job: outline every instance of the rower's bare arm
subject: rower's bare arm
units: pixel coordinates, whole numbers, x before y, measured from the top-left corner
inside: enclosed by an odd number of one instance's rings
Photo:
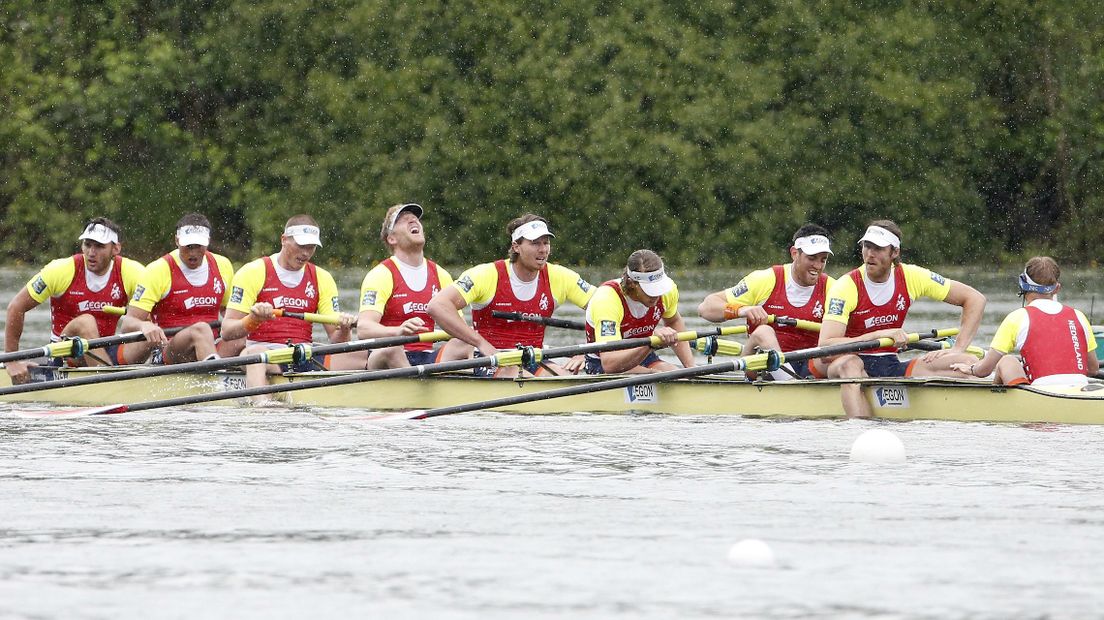
[[[335,344],[349,341],[352,334],[352,330],[353,324],[357,322],[357,317],[347,313],[339,313],[340,322],[338,324],[322,323],[330,342]]]
[[[274,318],[274,310],[272,305],[266,302],[260,302],[253,304],[248,314],[236,309],[227,309],[225,314],[221,333],[223,340],[233,340],[244,338],[263,322]]]
[[[599,355],[604,372],[610,374],[614,374],[627,372],[640,365],[652,350],[650,347],[645,346],[631,349],[615,351],[603,351]]]
[[[11,301],[8,306],[5,329],[5,350],[9,352],[19,350],[22,333],[24,328],[25,314],[38,305],[24,286]],[[26,383],[30,378],[28,370],[29,363],[23,361],[11,361],[4,364],[7,374],[11,377],[13,384]]]
[[[467,303],[454,286],[448,286],[443,289],[433,296],[427,307],[427,311],[434,320],[436,325],[454,338],[457,338],[475,347],[485,355],[490,356],[494,355],[497,351],[489,342],[469,326],[459,311],[466,307]]]
[[[357,322],[357,335],[358,339],[378,338],[410,335],[429,331],[424,321],[418,317],[412,317],[407,319],[401,324],[397,326],[385,326],[381,324],[382,314],[374,310],[363,310],[359,315]]]
[[[967,363],[963,362],[955,363],[951,365],[951,369],[969,375],[977,377],[986,377],[994,371],[998,363],[1005,354],[995,349],[989,348],[982,359],[976,362]]]
[[[983,314],[987,298],[971,286],[951,279],[949,293],[945,299],[947,303],[962,307],[962,312],[960,323],[960,330],[954,345],[950,350],[957,353],[965,352],[966,348],[971,344],[977,333]]]
[[[701,318],[714,323],[720,323],[726,320],[725,311],[727,304],[726,290],[709,294],[698,308],[698,313]]]
[[[131,332],[138,331],[142,332],[145,337],[146,341],[156,344],[166,344],[168,340],[162,329],[150,320],[150,312],[132,305],[128,305],[126,314],[122,318],[120,322],[120,327],[123,332]]]

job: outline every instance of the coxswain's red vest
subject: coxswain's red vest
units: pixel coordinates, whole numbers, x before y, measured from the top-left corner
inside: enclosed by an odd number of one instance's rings
[[[792,305],[786,293],[785,266],[776,264],[773,268],[775,284],[771,293],[762,306],[767,313],[777,316],[810,321],[819,323],[823,320],[828,275],[821,273],[808,301],[801,307]],[[813,331],[801,330],[794,326],[780,325],[775,324],[774,328],[781,350],[785,352],[817,347],[819,334]]]
[[[622,339],[626,339],[651,336],[658,325],[665,311],[664,301],[661,297],[655,306],[638,319],[630,311],[624,293],[618,280],[610,280],[601,285],[608,286],[614,289],[621,301],[623,312],[623,318],[620,326]],[[595,327],[587,323],[585,327],[587,342],[596,342]]]
[[[170,288],[168,295],[154,305],[151,315],[152,322],[163,328],[183,327],[199,322],[211,322],[219,320],[219,313],[226,286],[226,282],[220,272],[213,254],[206,251],[205,256],[208,267],[208,279],[204,284],[194,285],[190,283],[175,259],[168,253],[161,258],[168,263],[171,275]]]
[[[440,290],[440,282],[437,267],[433,261],[426,259],[427,277],[425,285],[421,291],[413,291],[403,278],[397,264],[392,257],[381,262],[392,273],[393,287],[391,295],[384,307],[380,324],[386,326],[398,326],[410,318],[417,317],[422,319],[429,330],[433,330],[436,325],[426,310],[431,297]],[[432,349],[433,344],[428,342],[405,344],[404,349],[410,351],[427,351]]]
[[[1043,377],[1062,374],[1086,374],[1086,356],[1092,354],[1088,352],[1088,337],[1073,308],[1064,305],[1060,312],[1052,315],[1029,305],[1026,309],[1029,319],[1028,332],[1020,352],[1024,363],[1024,367],[1028,378],[1033,381]]]
[[[274,308],[282,308],[289,311],[315,313],[318,309],[318,289],[316,269],[312,263],[306,263],[305,272],[298,286],[293,288],[285,286],[278,277],[271,257],[267,256],[262,259],[265,266],[265,282],[255,301],[271,303]],[[253,341],[285,344],[288,340],[293,344],[312,342],[312,323],[298,319],[279,317],[264,322],[255,330],[249,334],[248,339]]]
[[[493,317],[492,311],[518,312],[536,317],[549,318],[555,310],[555,301],[552,294],[547,269],[542,269],[539,273],[536,293],[530,300],[521,301],[514,295],[505,261],[499,260],[494,263],[498,274],[497,290],[488,305],[472,312],[473,328],[497,349],[510,349],[519,344],[526,346],[542,347],[545,328],[544,324],[528,321],[514,321]]]
[[[100,337],[114,335],[120,316],[104,313],[103,308],[109,306],[125,308],[128,300],[122,277],[122,257],[118,256],[114,258],[107,284],[100,291],[94,292],[89,289],[86,278],[85,260],[83,254],[77,254],[73,256],[75,271],[73,279],[68,289],[60,295],[51,299],[52,330],[55,337],[59,337],[66,325],[80,314],[88,314],[94,317]]]
[[[879,306],[871,301],[864,284],[862,275],[858,269],[851,271],[848,275],[855,283],[858,293],[857,305],[850,315],[845,334],[848,337],[858,337],[877,330],[903,327],[907,313],[911,305],[903,269],[901,265],[897,265],[893,270],[894,292],[886,304]],[[892,346],[864,351],[864,354],[896,352],[896,348]]]

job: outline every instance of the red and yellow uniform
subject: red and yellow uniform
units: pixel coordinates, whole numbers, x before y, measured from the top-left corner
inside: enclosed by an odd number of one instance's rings
[[[386,326],[396,326],[413,317],[421,318],[431,332],[436,326],[426,309],[431,297],[444,287],[453,284],[452,276],[444,269],[432,261],[426,259],[425,264],[424,285],[417,290],[413,289],[401,271],[411,267],[399,264],[393,257],[383,261],[368,272],[362,283],[360,295],[360,312],[373,311],[380,313],[380,324]],[[433,343],[425,343],[411,343],[404,346],[406,351],[432,351]]]
[[[1036,299],[1027,306],[1013,311],[1002,321],[991,343],[991,348],[1004,354],[1020,351],[1028,379],[1035,385],[1078,383],[1085,381],[1086,355],[1093,355],[1097,345],[1088,320],[1082,312],[1051,299]]]
[[[618,280],[610,280],[599,286],[587,307],[585,327],[587,342],[601,342],[651,336],[662,319],[671,319],[677,314],[678,302],[678,289],[675,285],[651,307],[626,297]],[[586,374],[598,374],[603,372],[599,354],[586,354]],[[653,350],[640,364],[648,368],[661,360]]]
[[[838,279],[828,292],[828,304],[824,320],[847,324],[846,337],[859,336],[876,330],[901,327],[904,323],[911,302],[922,297],[943,301],[950,292],[950,282],[938,274],[922,267],[908,264],[895,265],[887,282],[875,283],[865,279],[865,265]],[[896,353],[894,348],[870,350],[867,354],[886,353]]]
[[[528,321],[512,321],[494,318],[491,314],[494,310],[526,313],[549,317],[558,305],[568,301],[584,309],[596,290],[576,272],[560,265],[550,264],[541,270],[534,282],[526,283],[516,279],[508,262],[500,260],[493,263],[482,264],[465,271],[453,285],[467,304],[472,307],[473,327],[496,348],[512,348],[518,344],[538,347],[543,346],[544,325]]]
[[[235,274],[232,282],[230,302],[227,307],[248,314],[255,303],[262,302],[270,303],[274,308],[298,312],[307,312],[325,315],[338,315],[340,310],[337,286],[331,274],[324,269],[309,262],[300,272],[292,272],[279,268],[274,255],[252,261],[244,266]],[[249,341],[283,344],[289,340],[294,344],[312,341],[312,323],[286,317],[279,317],[264,322],[255,330],[249,334]]]
[[[219,319],[220,308],[227,306],[230,298],[229,278],[234,274],[231,261],[223,256],[206,252],[204,265],[192,272],[181,263],[178,249],[147,265],[132,298],[130,305],[150,313],[152,322],[164,328],[181,327],[202,321],[209,322]]]
[[[819,322],[824,318],[827,292],[836,280],[821,272],[816,284],[808,287],[800,286],[792,277],[793,263],[752,272],[726,292],[726,303],[733,306],[761,306],[768,313],[777,316]],[[782,351],[792,351],[817,346],[818,335],[815,331],[802,330],[786,325],[775,325],[774,329]],[[758,326],[752,326],[753,331]]]
[[[27,292],[36,303],[43,303],[48,297],[51,301],[52,333],[54,338],[58,338],[66,325],[80,314],[89,314],[94,317],[101,337],[114,334],[120,316],[104,312],[104,307],[124,308],[135,289],[144,267],[132,259],[116,256],[109,271],[102,276],[96,276],[85,269],[85,259],[81,253],[71,257],[61,258],[50,262],[26,284]]]

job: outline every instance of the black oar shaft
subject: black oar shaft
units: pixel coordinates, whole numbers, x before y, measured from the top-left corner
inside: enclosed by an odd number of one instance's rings
[[[197,371],[205,372],[265,362],[269,360],[267,352],[243,356],[148,367],[131,370],[104,372],[79,378],[21,384],[0,388],[0,396],[91,385],[108,382],[155,377]],[[311,347],[312,355],[317,356],[402,345],[421,341],[419,335],[411,335],[355,341]]]
[[[492,311],[492,317],[516,321],[524,321],[542,324],[547,326],[568,329],[581,330],[585,330],[585,322],[573,320],[555,318],[517,312],[496,311]]]
[[[130,332],[113,336],[108,336],[87,340],[84,349],[90,350],[116,345],[142,341],[146,338],[142,332]],[[0,363],[50,356],[50,345],[47,346],[4,353],[0,353]],[[164,331],[167,336],[171,336],[187,328],[187,326],[165,329]],[[207,324],[216,327],[220,325],[220,321],[214,321]]]

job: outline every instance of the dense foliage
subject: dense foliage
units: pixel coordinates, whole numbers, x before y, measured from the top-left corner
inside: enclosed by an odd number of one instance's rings
[[[503,254],[505,221],[527,210],[547,215],[558,233],[555,258],[568,263],[617,264],[636,247],[654,247],[679,264],[751,264],[777,260],[794,228],[808,219],[826,225],[847,246],[875,216],[896,219],[905,230],[906,259],[945,262],[1012,259],[1038,250],[1085,263],[1096,256],[1093,225],[1104,219],[1104,107],[1101,11],[1089,2],[786,0],[682,3],[527,0],[523,2],[295,0],[103,0],[7,0],[0,36],[0,250],[7,261],[37,262],[75,249],[82,218],[102,213],[124,224],[128,254],[149,260],[171,245],[172,225],[183,212],[201,211],[217,223],[216,248],[238,259],[275,249],[284,218],[310,212],[324,225],[323,263],[361,265],[380,259],[379,221],[386,206],[404,200],[426,204],[432,255],[449,264],[480,262]]]

